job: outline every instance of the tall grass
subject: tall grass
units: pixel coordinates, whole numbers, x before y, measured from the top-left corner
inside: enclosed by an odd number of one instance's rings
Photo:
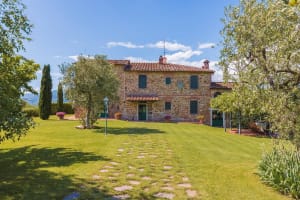
[[[263,181],[267,184],[275,188],[279,191],[285,194],[289,194],[296,199],[300,199],[300,152],[294,147],[288,145],[278,144],[274,145],[273,149],[269,152],[265,152],[261,161],[259,165],[259,173]]]

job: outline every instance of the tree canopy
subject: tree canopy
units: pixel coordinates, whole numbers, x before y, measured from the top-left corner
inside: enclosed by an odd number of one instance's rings
[[[283,136],[289,136],[295,143],[300,133],[299,104],[300,66],[300,16],[299,12],[300,8],[299,4],[292,6],[281,0],[241,0],[238,6],[225,8],[225,18],[223,19],[224,27],[221,33],[223,37],[221,55],[221,60],[220,64],[223,68],[225,80],[236,82],[236,87],[233,95],[239,95],[242,100],[240,103],[243,108],[259,109],[259,112],[267,113],[268,119],[272,124],[273,130],[278,132]]]
[[[68,66],[66,65],[61,65],[61,70],[64,76],[63,81],[66,91],[66,97],[72,102],[74,107],[82,110],[81,117],[83,124],[85,128],[92,128],[99,114],[103,109],[103,99],[106,95],[111,101],[117,98],[117,91],[119,82],[111,64],[107,62],[106,57],[99,55],[95,55],[93,58],[80,56],[78,57],[78,61]]]
[[[22,50],[25,50],[23,42],[30,40],[29,36],[32,26],[24,13],[26,7],[18,0],[1,0],[0,3],[0,111],[0,143],[11,138],[13,140],[18,139],[23,135],[25,135],[28,129],[33,126],[33,121],[22,112],[22,102],[21,97],[26,92],[34,92],[33,88],[29,86],[28,82],[36,77],[35,73],[39,69],[39,65],[34,62],[23,57],[17,54]]]

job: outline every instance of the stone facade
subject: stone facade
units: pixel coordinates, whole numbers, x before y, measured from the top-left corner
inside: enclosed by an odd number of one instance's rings
[[[167,63],[165,58],[161,57],[158,63],[130,63],[130,61],[122,61],[110,60],[111,63],[115,65],[115,69],[120,81],[120,85],[118,93],[119,101],[110,105],[110,114],[112,117],[115,112],[122,112],[122,119],[131,120],[165,121],[166,116],[170,116],[172,121],[196,121],[198,115],[203,115],[205,124],[210,124],[210,112],[211,86],[211,76],[214,72],[209,69],[208,61],[205,62],[203,67],[201,68],[192,67]],[[146,76],[146,88],[139,88],[139,78],[140,74]],[[190,85],[191,80],[191,76],[198,77],[198,87],[195,89],[191,89]],[[190,111],[191,107],[191,101],[197,101],[196,111],[192,115]],[[168,78],[171,83],[166,84],[166,78]],[[170,107],[166,109],[166,103],[167,101]]]

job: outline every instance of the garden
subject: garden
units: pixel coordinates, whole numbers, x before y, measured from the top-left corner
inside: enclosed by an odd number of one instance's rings
[[[49,120],[42,120],[35,118],[37,126],[18,142],[5,141],[1,144],[0,177],[1,186],[0,195],[1,199],[215,199],[290,199],[262,183],[258,175],[258,165],[263,151],[272,148],[272,140],[267,138],[260,138],[226,134],[223,129],[188,123],[156,123],[132,122],[113,120],[108,120],[108,135],[104,136],[104,121],[100,120],[96,124],[100,129],[75,129],[79,121],[65,120],[59,120],[57,116],[51,116]]]

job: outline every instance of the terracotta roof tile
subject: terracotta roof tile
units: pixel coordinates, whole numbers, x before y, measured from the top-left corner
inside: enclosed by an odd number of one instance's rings
[[[232,82],[226,82],[228,83],[222,82],[211,82],[211,84],[210,88],[213,89],[227,89],[229,90],[233,88],[234,83]]]
[[[159,99],[157,95],[150,95],[146,94],[148,95],[143,94],[139,95],[141,94],[133,94],[131,95],[127,95],[126,100],[129,101],[158,101]]]
[[[130,63],[130,68],[127,68],[127,70],[134,71],[154,72],[166,72],[170,71],[185,72],[201,72],[214,73],[214,71],[212,70],[189,66],[176,64],[166,63],[167,64],[153,63]]]

